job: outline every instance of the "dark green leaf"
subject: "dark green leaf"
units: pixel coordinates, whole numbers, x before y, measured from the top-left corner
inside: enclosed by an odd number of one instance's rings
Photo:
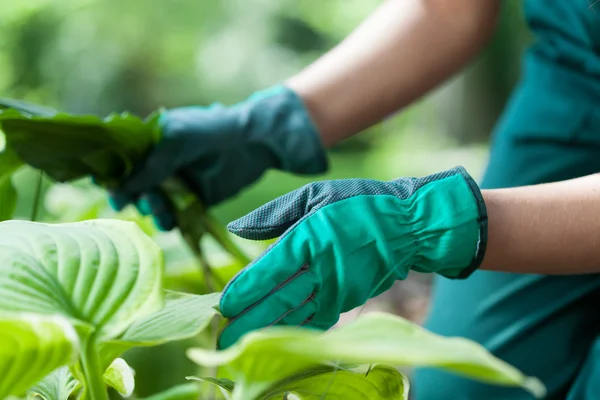
[[[22,113],[31,115],[46,116],[51,116],[56,115],[57,111],[51,108],[19,100],[10,99],[4,98],[0,98],[0,109],[14,109]]]
[[[0,126],[6,136],[7,142],[23,161],[33,167],[42,170],[55,180],[63,182],[89,176],[94,176],[105,184],[111,184],[130,173],[135,162],[141,158],[159,138],[159,132],[156,113],[145,121],[129,113],[112,114],[105,118],[88,115],[71,115],[60,113],[50,116],[31,115],[12,109],[1,109],[0,114]]]
[[[14,151],[4,143],[0,147],[0,221],[11,219],[16,205],[17,197],[17,193],[12,183],[12,174],[23,164]],[[4,136],[1,136],[2,142],[4,142]]]

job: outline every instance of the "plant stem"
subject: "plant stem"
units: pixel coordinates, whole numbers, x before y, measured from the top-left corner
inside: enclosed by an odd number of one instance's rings
[[[238,262],[245,266],[251,262],[250,258],[231,240],[227,232],[214,218],[207,214],[205,214],[203,219],[206,231],[210,233],[221,246],[225,250],[231,254]]]
[[[41,170],[39,170],[34,198],[32,212],[30,220],[33,222],[36,221],[38,214],[39,204],[41,201],[41,189],[43,180],[43,176],[44,172]]]
[[[92,334],[82,341],[81,363],[83,371],[84,379],[83,383],[85,392],[84,396],[92,400],[108,400],[108,393],[103,378],[104,372],[95,341],[95,335]]]

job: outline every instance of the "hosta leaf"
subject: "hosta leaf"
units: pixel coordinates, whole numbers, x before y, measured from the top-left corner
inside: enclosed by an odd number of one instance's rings
[[[218,314],[217,307],[220,300],[220,293],[214,293],[203,295],[198,295],[169,291],[165,291],[165,308],[136,321],[120,336],[119,340],[139,344],[150,344],[155,345],[169,341],[185,339],[196,335],[206,328],[214,316]]]
[[[61,113],[41,115],[33,114],[15,109],[0,109],[0,127],[5,133],[7,141],[25,163],[44,171],[55,180],[66,181],[92,175],[103,181],[113,181],[130,173],[133,167],[134,162],[141,158],[159,138],[157,115],[153,115],[146,120],[142,120],[135,116],[127,113],[111,115],[105,118],[89,115],[72,115]]]
[[[201,392],[197,384],[190,383],[178,385],[164,391],[143,399],[144,400],[199,400]]]
[[[158,311],[136,321],[116,339],[102,345],[102,352],[106,358],[110,358],[122,353],[129,348],[143,346],[153,346],[172,341],[181,340],[196,336],[206,328],[214,316],[218,314],[217,308],[221,293],[215,293],[204,295],[197,295],[166,291],[165,300],[165,307]]]
[[[234,399],[252,400],[260,393],[276,382],[306,369],[328,362],[367,364],[378,363],[400,366],[427,366],[436,367],[492,384],[522,387],[538,397],[543,397],[546,390],[539,380],[525,376],[518,370],[495,357],[477,343],[461,338],[447,338],[432,333],[415,324],[396,316],[380,312],[363,315],[348,325],[322,333],[308,328],[286,327],[272,327],[247,334],[233,346],[223,351],[217,351],[197,348],[188,350],[188,356],[199,364],[207,366],[227,365],[232,369],[236,383]]]
[[[335,370],[310,374],[302,374],[298,377],[292,377],[270,389],[260,400],[281,400],[285,394],[292,394],[302,400],[320,400],[324,398],[331,400],[408,400],[409,385],[408,380],[397,370],[389,366],[377,365],[367,373],[344,370]]]
[[[0,223],[0,309],[45,314],[61,314],[96,331],[95,336],[97,341],[101,342],[118,336],[136,320],[161,308],[163,304],[161,284],[163,265],[161,249],[133,223],[113,220],[95,220],[82,222],[53,225],[23,221],[6,221]]]
[[[21,395],[31,386],[59,367],[75,362],[79,349],[79,342],[75,331],[65,318],[57,316],[45,316],[21,313],[12,313],[0,315],[0,398],[5,398],[8,394]]]
[[[28,390],[28,399],[59,400],[68,400],[69,396],[81,385],[73,376],[67,367],[65,366],[54,371]]]
[[[135,383],[133,371],[126,362],[126,361],[120,358],[116,358],[110,365],[104,373],[104,380],[108,385],[116,390],[121,396],[126,398],[131,396],[135,387]]]

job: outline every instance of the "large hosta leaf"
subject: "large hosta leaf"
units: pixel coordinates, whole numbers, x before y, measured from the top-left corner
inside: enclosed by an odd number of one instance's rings
[[[137,319],[160,309],[163,304],[161,284],[163,265],[161,249],[133,223],[113,220],[95,220],[83,222],[53,225],[21,221],[6,221],[0,223],[0,309],[14,311],[64,315],[76,323],[94,331],[96,340],[100,342],[117,337]]]
[[[276,382],[307,369],[330,362],[365,364],[378,363],[400,366],[429,366],[436,367],[492,384],[522,387],[538,397],[543,397],[545,389],[539,380],[525,376],[515,368],[493,356],[477,343],[461,338],[447,338],[432,333],[415,324],[396,316],[384,313],[371,313],[362,316],[352,323],[324,333],[305,328],[285,327],[273,327],[247,334],[235,345],[223,351],[217,351],[197,348],[188,350],[188,356],[198,364],[209,366],[228,365],[234,374],[235,382],[234,399],[251,400]]]
[[[75,331],[65,318],[57,316],[44,316],[21,313],[0,315],[0,398],[4,399],[8,394],[21,395],[32,385],[36,383],[58,367],[75,362],[79,349],[79,341]]]
[[[28,390],[28,399],[59,400],[68,400],[70,395],[81,385],[73,376],[66,365],[54,371]]]

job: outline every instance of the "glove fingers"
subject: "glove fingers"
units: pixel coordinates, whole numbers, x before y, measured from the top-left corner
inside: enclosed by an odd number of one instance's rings
[[[122,193],[131,197],[146,191],[150,191],[172,175],[173,175],[173,159],[177,158],[176,152],[167,157],[168,151],[163,147],[157,147],[146,159],[137,165],[132,174],[123,181],[115,193]]]
[[[170,201],[164,192],[158,189],[153,189],[142,194],[138,199],[136,203],[136,207],[142,215],[152,215],[155,223],[160,230],[167,231],[174,229],[176,226],[176,221],[175,212]]]
[[[121,183],[119,187],[109,192],[109,200],[112,208],[119,211],[140,197],[143,192],[150,192],[171,175],[171,170],[164,160],[171,160],[163,155],[164,151],[157,150],[153,152],[143,161],[136,166],[133,173]]]
[[[251,331],[272,325],[286,323],[298,325],[305,321],[317,311],[315,296],[316,285],[312,276],[304,274],[288,282],[282,287],[275,287],[258,301],[253,303],[237,292],[234,297],[225,292],[221,300],[221,310],[224,316],[231,318],[229,323],[219,336],[219,348],[226,348],[232,345],[242,336]],[[234,309],[240,312],[234,316],[228,313]],[[248,287],[246,282],[243,287]]]
[[[228,230],[232,233],[243,238],[253,240],[269,240],[280,236],[302,218],[313,210],[318,203],[318,197],[319,187],[317,183],[313,183],[284,195],[260,207],[246,215],[228,224]]]

